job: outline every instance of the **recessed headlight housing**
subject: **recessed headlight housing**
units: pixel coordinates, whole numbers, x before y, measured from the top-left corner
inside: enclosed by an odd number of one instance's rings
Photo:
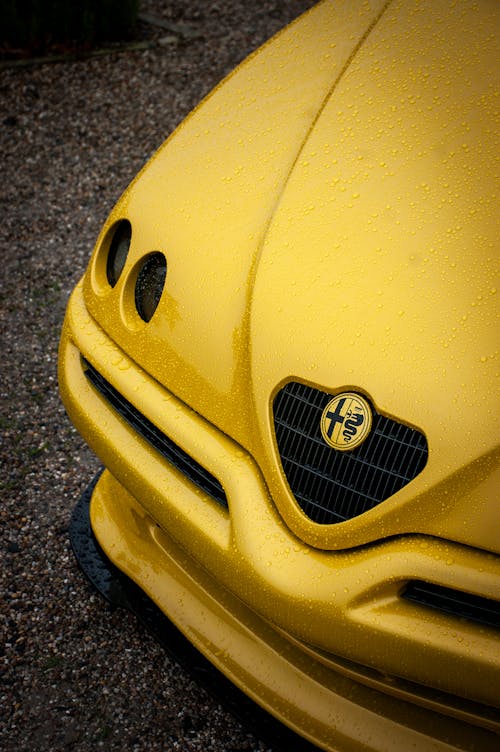
[[[113,229],[113,233],[108,252],[106,266],[106,270],[107,280],[112,288],[116,285],[125,265],[131,241],[132,232],[131,223],[127,220],[120,220]]]
[[[167,263],[163,254],[159,252],[154,252],[146,257],[141,266],[138,273],[135,289],[135,303],[138,314],[145,322],[149,322],[155,312],[160,300],[163,291],[166,275],[167,267]]]

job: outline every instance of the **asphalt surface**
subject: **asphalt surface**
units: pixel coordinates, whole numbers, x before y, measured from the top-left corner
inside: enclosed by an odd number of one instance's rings
[[[1,533],[0,600],[0,750],[50,750],[177,750],[195,752],[269,749],[266,745],[237,723],[174,662],[129,612],[111,609],[86,583],[69,548],[68,525],[73,506],[100,464],[73,429],[59,401],[56,372],[58,339],[68,295],[84,270],[102,222],[129,181],[169,133],[216,83],[250,52],[313,3],[309,0],[246,3],[242,0],[214,2],[143,0],[140,12],[154,15],[161,25],[141,22],[137,35],[138,48],[117,50],[100,56],[0,68],[0,345],[1,349],[0,412],[1,441],[0,510]]]

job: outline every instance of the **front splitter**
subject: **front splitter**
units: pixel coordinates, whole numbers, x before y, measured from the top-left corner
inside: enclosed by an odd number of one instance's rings
[[[103,598],[113,607],[125,609],[132,612],[174,660],[179,664],[206,690],[252,733],[277,751],[287,752],[292,749],[296,752],[319,752],[319,748],[299,736],[275,719],[254,702],[221,673],[209,660],[205,658],[165,615],[157,605],[128,577],[110,561],[99,544],[92,530],[90,519],[90,505],[92,494],[101,474],[101,470],[84,491],[73,510],[69,531],[71,546],[78,563],[86,577]]]

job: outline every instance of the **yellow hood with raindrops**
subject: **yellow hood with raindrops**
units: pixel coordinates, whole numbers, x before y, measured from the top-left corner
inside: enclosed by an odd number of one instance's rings
[[[446,3],[322,3],[241,67],[168,140],[119,202],[103,232],[119,217],[128,217],[134,230],[129,262],[152,250],[164,252],[168,266],[166,288],[157,313],[148,326],[132,325],[117,301],[120,290],[101,296],[89,273],[84,284],[87,308],[122,348],[150,374],[254,455],[265,471],[281,513],[299,536],[320,547],[355,546],[386,535],[422,531],[499,552],[500,538],[496,500],[487,490],[495,481],[489,477],[498,460],[499,408],[498,183],[498,126],[495,82],[497,42],[494,4],[483,4],[481,15],[467,2],[448,12]],[[270,406],[279,387],[292,377],[327,389],[364,390],[380,412],[397,416],[426,434],[430,449],[426,473],[404,490],[383,520],[366,515],[350,522],[348,529],[319,530],[297,510],[277,468]],[[438,500],[428,492],[450,478],[454,480]]]

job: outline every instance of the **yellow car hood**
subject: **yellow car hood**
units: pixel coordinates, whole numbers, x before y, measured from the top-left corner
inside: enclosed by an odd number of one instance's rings
[[[176,131],[122,197],[103,232],[119,217],[128,217],[133,229],[129,265],[151,250],[163,251],[168,263],[166,290],[151,323],[131,325],[119,286],[110,295],[98,294],[89,273],[84,293],[89,311],[124,350],[161,383],[246,448],[257,459],[281,514],[300,537],[318,547],[343,548],[406,532],[420,532],[499,552],[498,494],[498,333],[497,180],[498,130],[494,128],[498,40],[498,5],[461,3],[450,10],[432,0],[427,2],[320,4],[243,65]],[[330,392],[352,389],[366,394],[379,411],[420,429],[427,437],[430,459],[421,475],[381,506],[347,522],[324,527],[311,522],[297,507],[281,473],[272,424],[272,399],[288,380],[300,380]]]

